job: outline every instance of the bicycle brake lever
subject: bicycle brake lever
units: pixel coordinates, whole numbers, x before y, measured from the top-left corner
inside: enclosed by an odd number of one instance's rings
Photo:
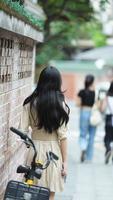
[[[56,164],[55,160],[58,160],[58,156],[53,153],[54,152],[49,152],[49,155],[50,159],[55,165],[57,168],[57,162]]]
[[[50,156],[48,152],[46,152],[47,161],[48,160],[50,159]]]
[[[59,158],[57,155],[50,151],[49,154],[50,158],[55,159],[53,160],[58,160]]]

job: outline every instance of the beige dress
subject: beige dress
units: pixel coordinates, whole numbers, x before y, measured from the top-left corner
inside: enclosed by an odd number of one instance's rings
[[[38,185],[49,188],[51,192],[60,192],[63,190],[64,186],[64,180],[62,176],[61,177],[62,161],[62,157],[60,147],[60,140],[65,139],[67,134],[67,128],[64,126],[58,129],[58,131],[51,134],[48,133],[43,129],[38,130],[34,123],[33,119],[31,115],[29,103],[23,107],[23,113],[21,119],[21,127],[22,131],[27,132],[28,132],[30,126],[32,129],[32,134],[31,136],[36,146],[37,152],[38,152],[37,159],[38,160],[42,160],[40,161],[45,162],[46,158],[46,152],[52,151],[54,153],[59,157],[59,160],[57,162],[56,160],[57,166],[52,162],[46,170],[44,170],[42,176],[40,180],[38,180]],[[35,117],[35,111],[33,114],[34,114]],[[32,151],[29,153],[32,154]],[[31,157],[31,155],[28,156]]]

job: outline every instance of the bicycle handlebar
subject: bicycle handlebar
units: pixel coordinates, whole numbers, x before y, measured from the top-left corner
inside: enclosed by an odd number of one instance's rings
[[[50,162],[53,161],[54,163],[54,165],[55,163],[56,165],[55,160],[58,160],[59,159],[57,155],[50,151],[51,152],[46,152],[47,160],[45,164],[40,166],[42,167],[40,168],[41,167],[37,168],[36,158],[37,156],[37,151],[33,141],[32,140],[27,134],[25,134],[19,130],[13,127],[11,127],[10,130],[15,133],[19,136],[24,140],[26,145],[30,145],[28,144],[30,143],[34,150],[34,154],[31,164],[31,168],[27,166],[26,167],[24,166],[19,166],[17,170],[17,173],[27,173],[28,177],[30,175],[28,174],[35,176],[36,178],[40,178],[41,176],[41,172],[39,172],[37,174],[37,170],[39,171],[39,170],[41,171],[45,169],[49,166]]]
[[[21,140],[22,138],[25,142],[26,145],[27,143],[26,144],[27,140],[29,141],[32,146],[34,150],[34,154],[33,159],[31,164],[33,169],[35,165],[35,160],[37,156],[37,151],[35,146],[31,138],[28,138],[30,137],[19,130],[13,127],[11,127],[10,130],[15,133],[19,136],[21,137]]]
[[[15,133],[19,136],[21,137],[21,139],[25,140],[29,137],[28,136],[17,129],[13,127],[10,127],[10,130]]]

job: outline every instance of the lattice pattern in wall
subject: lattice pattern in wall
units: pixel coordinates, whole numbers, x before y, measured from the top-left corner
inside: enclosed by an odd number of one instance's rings
[[[3,83],[12,81],[13,65],[14,48],[14,41],[9,39],[1,38],[0,39],[0,84],[4,84]]]
[[[24,84],[24,82],[20,82],[20,81],[30,77],[32,76],[32,71],[33,53],[33,48],[29,45],[24,42],[20,42],[22,41],[17,38],[11,39],[4,38],[0,38],[0,93],[6,92],[12,90],[10,89],[14,89],[20,85]]]
[[[18,79],[20,79],[25,78],[31,76],[31,71],[32,59],[33,55],[32,48],[28,46],[23,43],[20,43],[19,46],[19,53],[20,51],[19,56],[19,64]]]

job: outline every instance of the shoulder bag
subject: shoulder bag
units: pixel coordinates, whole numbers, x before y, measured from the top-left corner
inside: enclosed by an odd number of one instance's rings
[[[92,108],[91,113],[90,119],[90,123],[92,126],[96,126],[100,124],[102,121],[102,115],[96,103],[95,103]]]

